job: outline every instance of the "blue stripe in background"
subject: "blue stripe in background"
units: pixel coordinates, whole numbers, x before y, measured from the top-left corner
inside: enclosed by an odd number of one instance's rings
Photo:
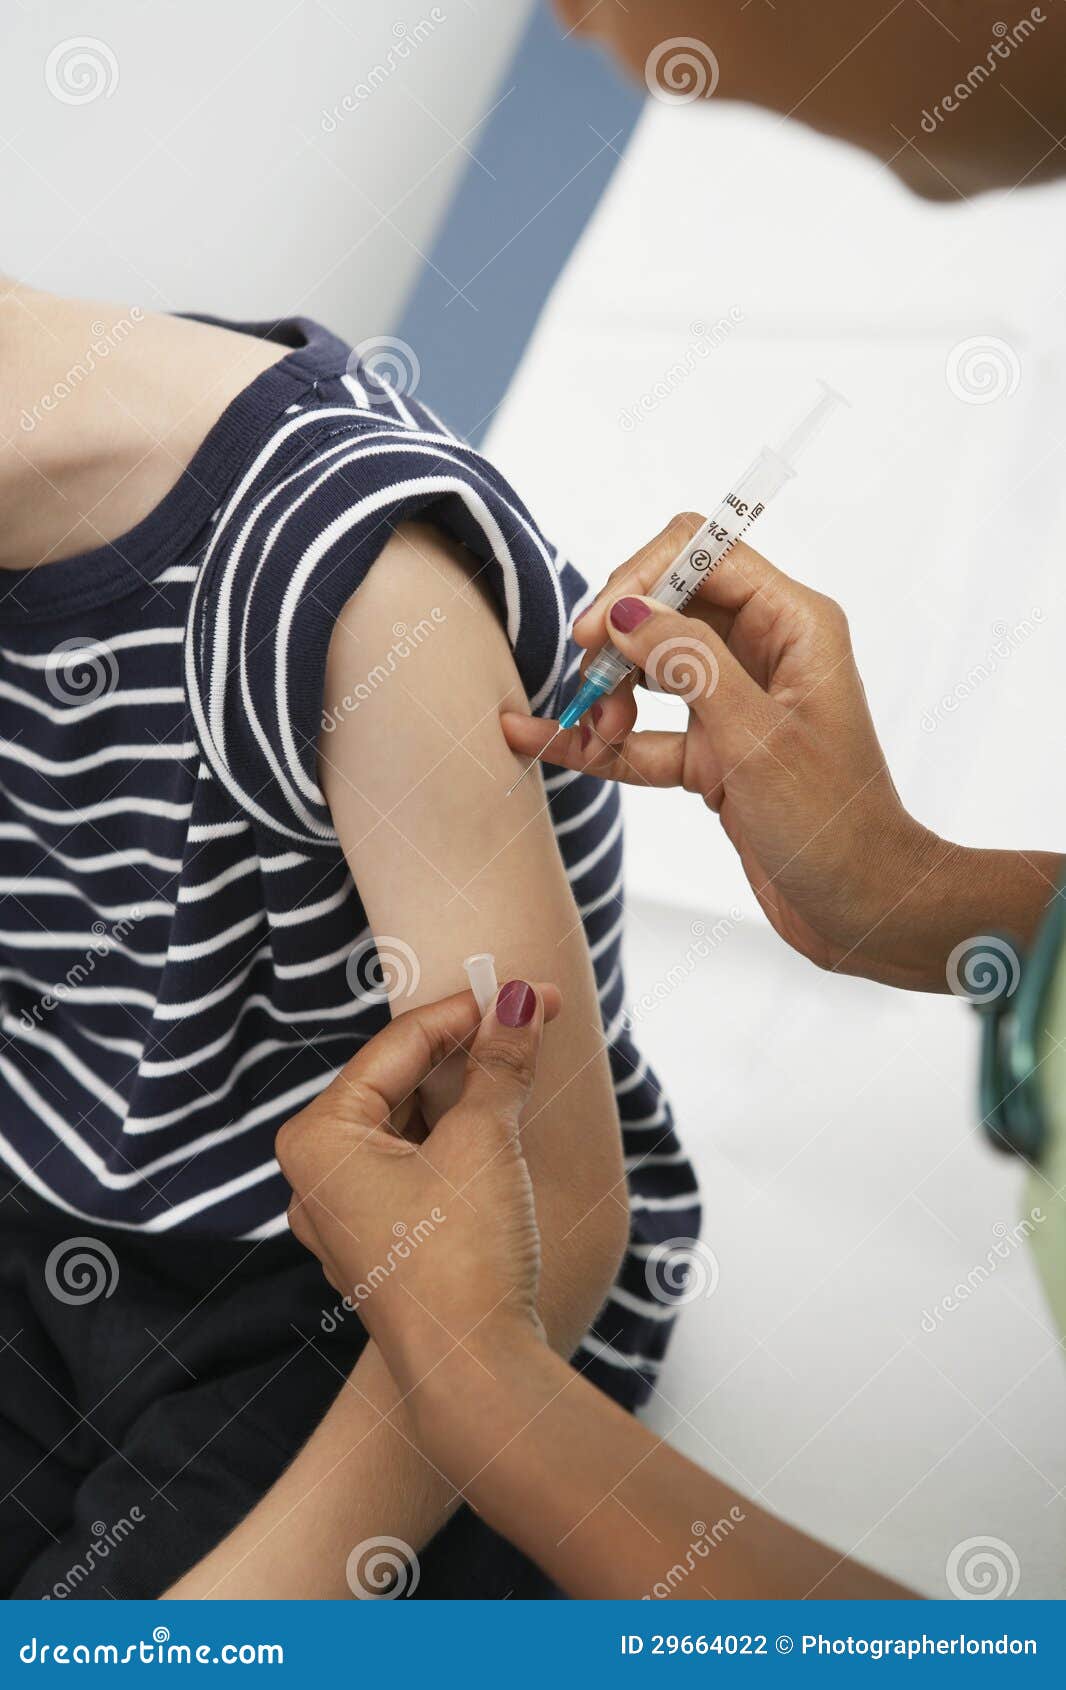
[[[422,367],[419,396],[442,412],[450,426],[476,444],[484,435],[516,369],[543,304],[597,204],[625,148],[642,105],[641,95],[618,77],[598,51],[561,35],[548,7],[537,3],[526,31],[496,93],[498,103],[477,140],[474,160],[467,169],[395,332],[413,347]]]

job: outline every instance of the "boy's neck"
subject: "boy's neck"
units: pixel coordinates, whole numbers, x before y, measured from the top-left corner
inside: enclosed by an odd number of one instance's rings
[[[28,567],[77,555],[120,537],[141,521],[175,484],[213,424],[236,395],[287,350],[273,343],[124,305],[71,300],[0,281],[0,568]]]

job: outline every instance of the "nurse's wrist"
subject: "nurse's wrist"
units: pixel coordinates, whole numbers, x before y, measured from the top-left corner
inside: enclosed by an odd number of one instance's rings
[[[882,916],[884,973],[887,983],[933,992],[949,992],[965,998],[975,986],[966,973],[967,942],[996,934],[1019,953],[1031,944],[1061,872],[1062,858],[1053,853],[996,850],[960,846],[916,825],[895,847],[899,875],[896,881],[895,905]],[[1003,952],[1008,970],[1013,967],[1010,956]]]
[[[509,1319],[488,1322],[431,1360],[427,1352],[405,1357],[405,1391],[419,1445],[447,1470],[459,1446],[478,1441],[474,1430],[485,1429],[486,1416],[499,1417],[509,1400],[538,1369],[556,1364],[565,1367],[528,1322]]]

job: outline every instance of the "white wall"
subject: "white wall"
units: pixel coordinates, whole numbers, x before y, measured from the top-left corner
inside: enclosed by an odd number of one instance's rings
[[[257,0],[247,5],[171,0],[134,5],[127,0],[50,0],[45,4],[5,6],[0,57],[0,268],[40,286],[131,299],[153,308],[200,308],[244,319],[299,312],[318,316],[352,339],[389,330],[427,248],[529,9],[529,0],[412,0],[405,6],[390,0]],[[90,37],[81,60],[89,81],[80,84],[66,54],[46,81],[48,56],[61,42]],[[331,127],[327,116],[347,95],[354,108]],[[98,85],[101,92],[80,104],[68,98]]]

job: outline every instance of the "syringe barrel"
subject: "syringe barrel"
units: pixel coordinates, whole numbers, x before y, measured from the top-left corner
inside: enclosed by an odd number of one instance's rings
[[[768,503],[795,474],[794,461],[807,448],[836,409],[847,402],[825,382],[820,382],[820,395],[786,437],[779,451],[765,445],[723,501],[667,568],[647,596],[677,610],[685,609],[701,584],[762,513]],[[589,698],[611,692],[635,667],[609,640],[586,668],[583,692],[587,689]],[[580,714],[591,705],[582,703]]]
[[[700,527],[646,595],[673,609],[684,609],[703,581],[762,512],[768,502],[795,473],[786,461],[770,447],[763,448],[710,518]],[[612,691],[635,667],[609,640],[585,670],[585,679],[593,681],[606,693]]]
[[[770,447],[764,447],[738,480],[719,506],[692,538],[654,586],[649,596],[674,608],[683,608],[706,577],[759,517],[769,501],[796,472]]]

